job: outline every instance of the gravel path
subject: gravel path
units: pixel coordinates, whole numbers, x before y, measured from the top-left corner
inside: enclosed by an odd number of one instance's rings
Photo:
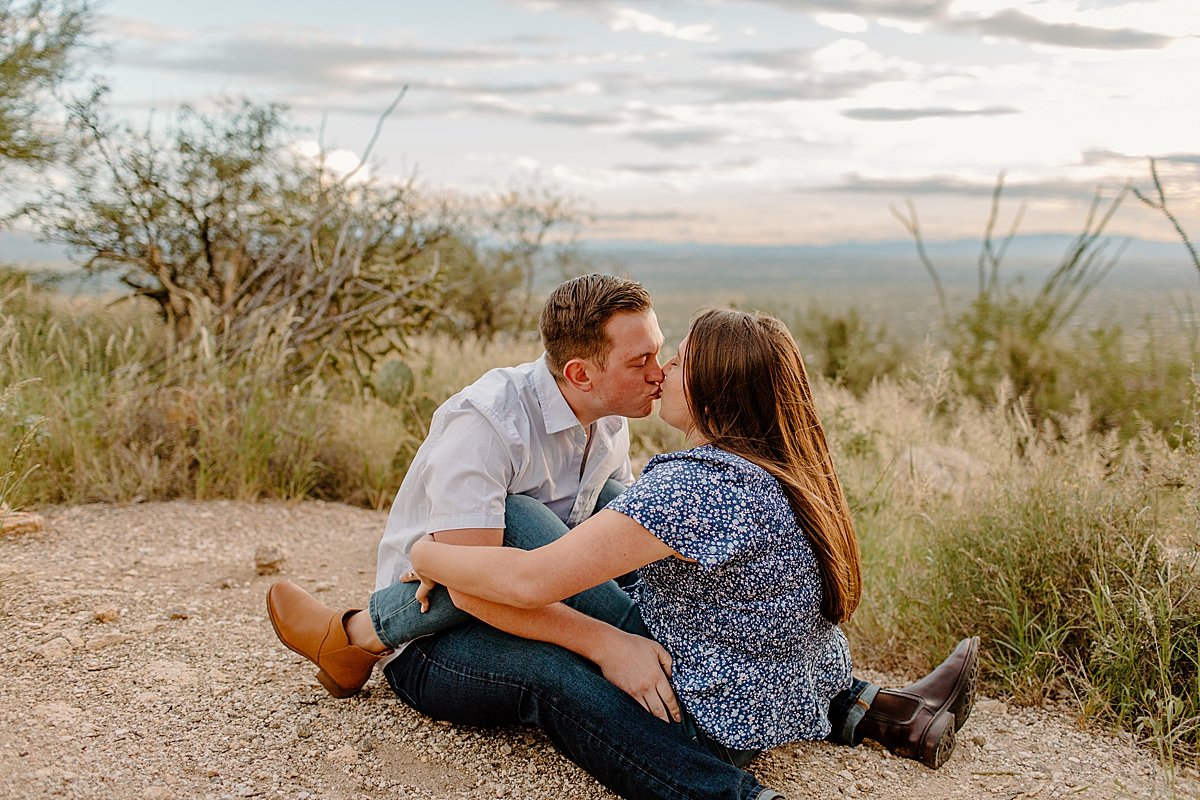
[[[610,794],[556,753],[537,731],[468,729],[430,721],[399,703],[378,676],[356,698],[338,702],[318,687],[309,664],[278,644],[264,615],[264,593],[274,577],[257,575],[254,553],[265,544],[283,548],[283,574],[338,606],[362,601],[373,582],[374,551],[386,515],[333,504],[174,503],[62,508],[46,513],[47,530],[0,538],[0,798],[76,797],[156,800],[162,798],[612,798]],[[1063,714],[1023,709],[984,699],[961,734],[962,742],[946,766],[935,773],[869,744],[854,750],[814,742],[779,748],[756,759],[751,770],[792,799],[846,796],[892,798],[1200,797],[1197,781],[1182,777],[1170,786],[1150,755],[1117,738],[1082,732]]]

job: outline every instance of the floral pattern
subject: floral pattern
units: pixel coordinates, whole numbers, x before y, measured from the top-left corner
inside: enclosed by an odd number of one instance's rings
[[[633,592],[648,629],[673,657],[672,682],[681,701],[705,733],[726,746],[741,749],[764,749],[791,741],[821,739],[829,734],[829,700],[850,685],[851,664],[848,644],[841,630],[820,615],[821,584],[816,559],[779,483],[765,470],[738,456],[706,445],[653,458],[637,482],[607,507],[632,518],[690,562],[672,557],[644,566]]]

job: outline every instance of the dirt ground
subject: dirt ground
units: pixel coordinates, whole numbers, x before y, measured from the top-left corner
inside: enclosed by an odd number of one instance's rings
[[[278,643],[264,614],[264,592],[276,576],[259,576],[254,565],[257,548],[278,545],[284,557],[282,573],[334,605],[362,604],[373,583],[375,546],[386,515],[334,504],[173,503],[61,508],[45,512],[46,530],[0,538],[0,798],[297,798],[612,798],[608,792],[560,756],[537,731],[472,729],[434,722],[401,705],[378,675],[357,698],[334,701],[316,683],[312,666]],[[816,742],[778,748],[753,761],[750,771],[792,800],[847,796],[869,798],[1200,798],[1194,771],[1171,780],[1150,753],[1125,739],[1082,731],[1064,714],[1010,707],[984,698],[961,733],[961,743],[946,766],[935,772],[869,744],[854,750]],[[895,685],[904,676],[876,676]]]

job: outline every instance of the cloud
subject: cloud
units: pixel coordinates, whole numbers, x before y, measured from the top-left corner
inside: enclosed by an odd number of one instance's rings
[[[613,170],[646,175],[667,175],[694,171],[696,168],[694,164],[683,164],[675,162],[657,162],[653,163],[627,163],[614,165]]]
[[[847,109],[840,113],[847,118],[866,121],[907,121],[930,118],[943,118],[1005,115],[1019,113],[1017,109],[1005,106],[994,106],[977,109],[959,109],[944,107],[906,108],[868,107]]]
[[[102,34],[115,35],[121,39],[132,39],[157,43],[172,43],[189,40],[193,37],[193,33],[184,29],[162,26],[148,21],[119,16],[103,16],[101,24]]]
[[[822,50],[792,48],[756,51],[740,50],[713,54],[713,58],[779,74],[772,76],[719,74],[703,80],[692,79],[688,84],[694,89],[709,89],[713,100],[725,103],[780,102],[786,101],[843,99],[851,96],[872,85],[906,79],[908,71],[900,65],[893,65],[886,69],[858,68],[850,63],[842,64],[840,69],[825,69],[819,62]]]
[[[918,20],[939,18],[945,15],[951,4],[951,0],[758,0],[788,10],[810,12],[826,12],[836,14],[851,14],[864,17],[884,17],[908,20]]]
[[[675,210],[661,211],[651,211],[631,210],[622,212],[600,213],[593,215],[593,220],[597,222],[655,222],[691,220],[701,218],[694,214],[686,214]]]
[[[823,13],[814,13],[814,19],[818,24],[836,31],[847,33],[862,33],[868,29],[868,22],[862,17],[854,14],[834,13]]]
[[[613,170],[645,175],[668,175],[703,172],[709,173],[730,172],[751,168],[761,163],[760,159],[752,157],[742,158],[707,164],[699,164],[692,162],[663,162],[623,163],[614,165]]]
[[[1160,164],[1174,164],[1188,166],[1200,166],[1200,153],[1129,154],[1111,150],[1097,148],[1086,150],[1083,154],[1081,164],[1088,166],[1095,166],[1109,164],[1115,164],[1124,166],[1139,165],[1147,168],[1150,157]]]
[[[943,195],[978,198],[991,197],[995,189],[995,181],[981,182],[946,176],[934,176],[915,178],[872,178],[853,173],[845,176],[841,182],[824,186],[823,190],[900,196],[913,195]],[[1089,199],[1096,193],[1098,185],[1112,188],[1125,185],[1122,179],[1111,179],[1107,181],[1086,180],[1054,179],[1048,180],[1022,182],[1007,180],[1004,186],[1005,197],[1016,198]]]
[[[740,63],[763,69],[777,71],[795,71],[808,70],[813,67],[813,55],[816,50],[809,48],[787,48],[768,50],[738,50],[714,54],[715,57],[723,60]]]
[[[504,44],[508,44],[542,46],[561,46],[569,42],[565,37],[559,36],[536,34],[516,34],[496,40],[497,43]]]
[[[1104,28],[1079,24],[1046,22],[1016,9],[1006,9],[990,16],[973,19],[948,19],[945,24],[951,30],[1001,38],[1015,39],[1035,43],[1075,48],[1117,50],[1163,48],[1173,40],[1171,36],[1128,28]]]
[[[684,146],[717,144],[726,141],[730,138],[730,133],[726,130],[710,126],[697,125],[693,126],[675,126],[667,128],[645,128],[629,131],[630,137],[653,145],[663,149],[672,149]]]
[[[366,45],[337,40],[311,38],[289,39],[235,36],[213,42],[198,52],[179,52],[178,48],[161,51],[126,52],[121,59],[127,63],[176,71],[230,74],[281,81],[305,86],[340,87],[366,85],[398,85],[404,81],[381,75],[383,69],[400,66],[434,66],[497,67],[518,63],[522,60],[516,53],[489,47],[434,48],[397,45]]]
[[[644,33],[659,34],[666,37],[691,42],[714,42],[718,40],[712,26],[707,24],[679,25],[653,16],[644,12],[626,8],[615,9],[609,24],[611,29],[618,32],[632,30]]]
[[[1172,36],[1131,28],[1105,28],[1083,24],[1048,22],[1014,8],[1004,9],[990,15],[976,16],[952,15],[952,0],[786,0],[741,0],[745,2],[760,2],[793,11],[813,13],[816,20],[823,25],[824,14],[846,15],[906,22],[930,23],[951,32],[1011,39],[1027,42],[1073,48],[1114,50],[1163,48],[1173,40]],[[1112,7],[1126,4],[1117,0],[1093,0],[1093,5]]]

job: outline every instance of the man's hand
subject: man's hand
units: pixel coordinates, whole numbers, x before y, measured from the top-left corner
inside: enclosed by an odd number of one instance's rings
[[[612,628],[592,660],[600,667],[605,678],[632,697],[648,711],[666,722],[680,722],[682,718],[679,704],[669,680],[671,672],[671,657],[663,647],[653,640]]]

